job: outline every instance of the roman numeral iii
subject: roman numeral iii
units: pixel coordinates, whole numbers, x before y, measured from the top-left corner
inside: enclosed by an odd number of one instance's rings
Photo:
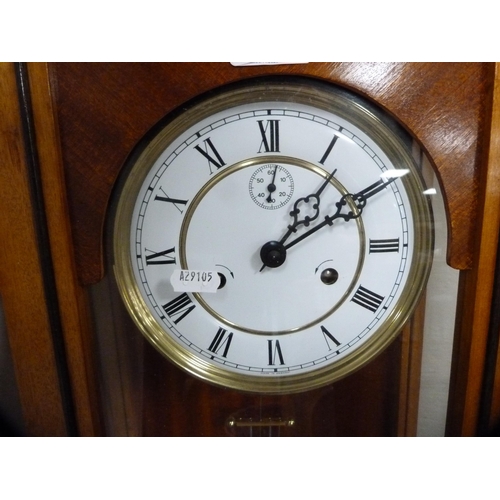
[[[384,239],[374,240],[370,239],[369,244],[369,253],[383,253],[394,252],[399,253],[400,241],[398,237],[393,239]]]
[[[375,312],[381,304],[384,299],[384,297],[375,293],[360,285],[358,289],[355,293],[351,301],[373,312]]]

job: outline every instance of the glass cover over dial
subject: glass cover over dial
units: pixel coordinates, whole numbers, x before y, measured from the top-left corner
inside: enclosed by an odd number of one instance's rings
[[[185,370],[212,383],[243,390],[270,393],[296,392],[323,385],[346,375],[368,362],[398,334],[419,298],[429,273],[432,245],[432,220],[423,182],[401,136],[369,107],[344,91],[311,80],[289,81],[258,81],[227,88],[203,99],[165,124],[130,166],[118,200],[114,240],[115,272],[125,304],[142,332],[160,352]]]

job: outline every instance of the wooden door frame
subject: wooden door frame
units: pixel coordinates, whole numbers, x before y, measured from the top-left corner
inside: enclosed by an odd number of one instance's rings
[[[0,233],[4,242],[0,247],[1,263],[1,293],[10,345],[27,434],[31,436],[93,436],[101,433],[95,371],[93,370],[90,319],[85,290],[78,283],[72,262],[73,255],[57,129],[46,65],[2,63],[0,67],[1,101],[2,112],[1,121],[0,152],[4,162],[0,171],[1,184],[4,188],[0,200]]]
[[[9,235],[15,227],[15,235],[0,251],[2,266],[0,285],[8,332],[27,429],[30,435],[98,435],[102,433],[95,365],[91,318],[86,290],[79,282],[73,257],[74,253],[71,227],[69,219],[60,143],[48,66],[44,63],[30,63],[21,67],[27,73],[23,85],[28,85],[27,93],[30,97],[29,112],[33,131],[32,144],[28,148],[19,94],[19,66],[5,62],[0,67],[0,76],[2,109],[0,151],[7,161],[0,178],[7,189],[0,201],[0,234]],[[495,267],[500,219],[500,111],[499,68],[497,63],[490,126],[486,132],[490,138],[484,165],[481,186],[476,259],[471,270],[462,272],[459,308],[463,315],[457,332],[454,351],[447,430],[448,435],[472,436],[477,433],[487,349],[487,340],[494,283],[492,271]],[[34,153],[40,168],[40,187],[45,217],[43,224],[46,231],[53,277],[47,278],[40,238],[40,227],[28,160]],[[64,360],[67,373],[61,373],[54,331],[60,331],[64,348]],[[48,299],[47,281],[52,281],[57,295],[56,304]],[[69,384],[70,404],[64,400],[65,378]]]

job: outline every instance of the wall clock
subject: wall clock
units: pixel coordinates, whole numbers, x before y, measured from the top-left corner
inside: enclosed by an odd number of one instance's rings
[[[421,303],[413,309],[426,275],[430,225],[421,182],[393,127],[386,130],[379,116],[390,116],[428,156],[442,191],[448,226],[447,264],[460,272],[453,358],[449,391],[447,435],[474,435],[491,424],[498,415],[494,326],[490,327],[499,216],[497,151],[498,111],[495,65],[486,63],[321,63],[236,67],[228,63],[89,64],[83,63],[1,64],[2,106],[0,146],[7,163],[0,173],[6,189],[1,200],[0,230],[10,236],[2,246],[1,293],[6,326],[27,433],[35,435],[234,435],[264,432],[294,435],[412,435],[416,433],[422,333],[427,314]],[[264,77],[286,81],[303,77],[317,89],[310,103],[291,99],[278,92],[267,98],[283,114],[232,120],[207,132],[201,127],[230,112],[231,107],[216,104],[223,91],[233,98],[232,108],[258,104],[255,98],[236,99],[237,87]],[[266,303],[238,310],[228,291],[256,298],[257,279],[269,280],[270,286],[285,288],[289,273],[301,274],[311,291],[302,310],[291,286],[286,286],[287,301],[295,305],[288,321],[279,309],[280,323],[274,327],[247,311],[270,310]],[[359,342],[336,365],[324,354],[307,354],[308,349],[289,348],[287,341],[309,329],[327,352],[338,352],[350,342],[346,333],[333,327],[333,318],[353,307],[360,337],[364,317],[376,318],[375,334]],[[221,288],[209,294],[196,289],[169,295],[170,276],[183,270],[222,274]],[[227,225],[236,223],[225,214],[226,189],[233,190],[249,230],[225,246]],[[262,371],[250,380],[224,362],[234,363],[238,345],[247,337],[262,341],[243,363]],[[133,210],[143,199],[148,208],[143,248],[133,257],[127,232],[138,223]],[[207,323],[206,339],[191,339],[201,352],[193,353],[174,331],[184,336],[199,315]],[[112,280],[115,255],[120,282],[134,291],[138,303],[128,306],[142,327],[138,329]],[[171,363],[141,335],[141,328],[149,336],[158,334],[178,359]],[[146,177],[173,146],[178,157],[158,176],[158,186]],[[206,228],[219,211],[222,222],[202,258],[195,253],[209,237]],[[144,281],[151,285],[161,314],[143,293],[135,270],[141,264],[146,271]],[[121,250],[132,257],[128,272],[108,239],[116,227]],[[123,189],[131,192],[130,207],[119,208],[114,227],[110,201],[122,198]],[[383,349],[393,332],[386,318],[401,320],[414,309],[402,332]],[[324,240],[329,248],[338,241],[343,258],[324,256],[312,242]],[[292,134],[309,134],[313,128],[323,142],[312,151]],[[170,193],[170,178],[187,162],[194,172],[174,183],[184,190]],[[372,282],[374,263],[383,261],[389,280]],[[289,106],[322,119],[315,121],[284,115]],[[332,88],[343,89],[349,104],[333,105]],[[389,275],[405,251],[401,284]],[[402,230],[403,215],[392,211],[393,200],[414,221]],[[162,209],[169,224],[165,232],[154,233]],[[232,246],[251,257],[230,263]],[[384,234],[377,234],[381,210],[388,211]],[[411,172],[399,178],[379,177],[392,169]],[[388,304],[390,280],[400,293]],[[324,358],[323,366],[309,371],[306,363]],[[336,309],[315,300],[318,289]],[[418,281],[417,291],[407,291],[406,283]],[[153,199],[144,198],[144,192],[151,184]],[[306,274],[309,258],[314,259],[312,274]],[[327,219],[332,219],[314,233],[307,233]],[[351,172],[346,164],[361,158]],[[241,276],[248,281],[248,289],[237,282]],[[241,137],[228,134],[241,126]],[[319,211],[312,205],[319,191]],[[398,157],[407,166],[392,165]],[[249,277],[250,266],[261,266]]]
[[[230,388],[265,393],[282,393],[302,391],[326,385],[367,363],[399,334],[423,291],[432,260],[432,217],[424,185],[401,129],[351,93],[314,80],[282,78],[241,83],[205,97],[165,125],[133,161],[120,192],[114,232],[115,271],[126,306],[143,333],[160,352],[188,371],[207,381]]]

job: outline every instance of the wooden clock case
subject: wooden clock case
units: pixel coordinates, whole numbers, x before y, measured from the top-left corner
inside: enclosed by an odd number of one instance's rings
[[[159,120],[192,98],[227,83],[264,75],[299,75],[329,81],[355,91],[392,115],[418,142],[432,161],[444,195],[449,227],[448,264],[461,272],[448,415],[447,435],[476,435],[490,432],[500,415],[499,371],[497,367],[498,323],[493,307],[500,204],[499,162],[500,140],[498,69],[494,63],[316,63],[267,66],[236,67],[228,63],[5,63],[0,66],[2,108],[0,146],[4,162],[1,172],[0,230],[2,235],[0,288],[27,434],[34,435],[106,435],[96,338],[89,300],[89,289],[106,275],[104,243],[108,209],[116,180],[130,152]],[[334,432],[317,416],[307,415],[308,426],[300,432],[307,435],[415,435],[422,339],[411,332],[422,319],[417,314],[408,328],[380,357],[357,373],[333,385],[327,395],[299,395],[285,403],[294,409],[308,407],[312,397],[323,398],[322,412],[339,413]],[[176,408],[172,386],[184,384],[184,375],[173,369],[152,348],[144,347],[146,371],[143,382],[141,435],[214,435],[223,431],[210,422],[217,421],[215,406],[238,407],[259,396],[236,394],[201,384],[183,404],[190,405],[191,413],[204,412],[206,424],[199,425]],[[218,399],[224,403],[209,405]],[[370,412],[370,419],[360,417]]]

